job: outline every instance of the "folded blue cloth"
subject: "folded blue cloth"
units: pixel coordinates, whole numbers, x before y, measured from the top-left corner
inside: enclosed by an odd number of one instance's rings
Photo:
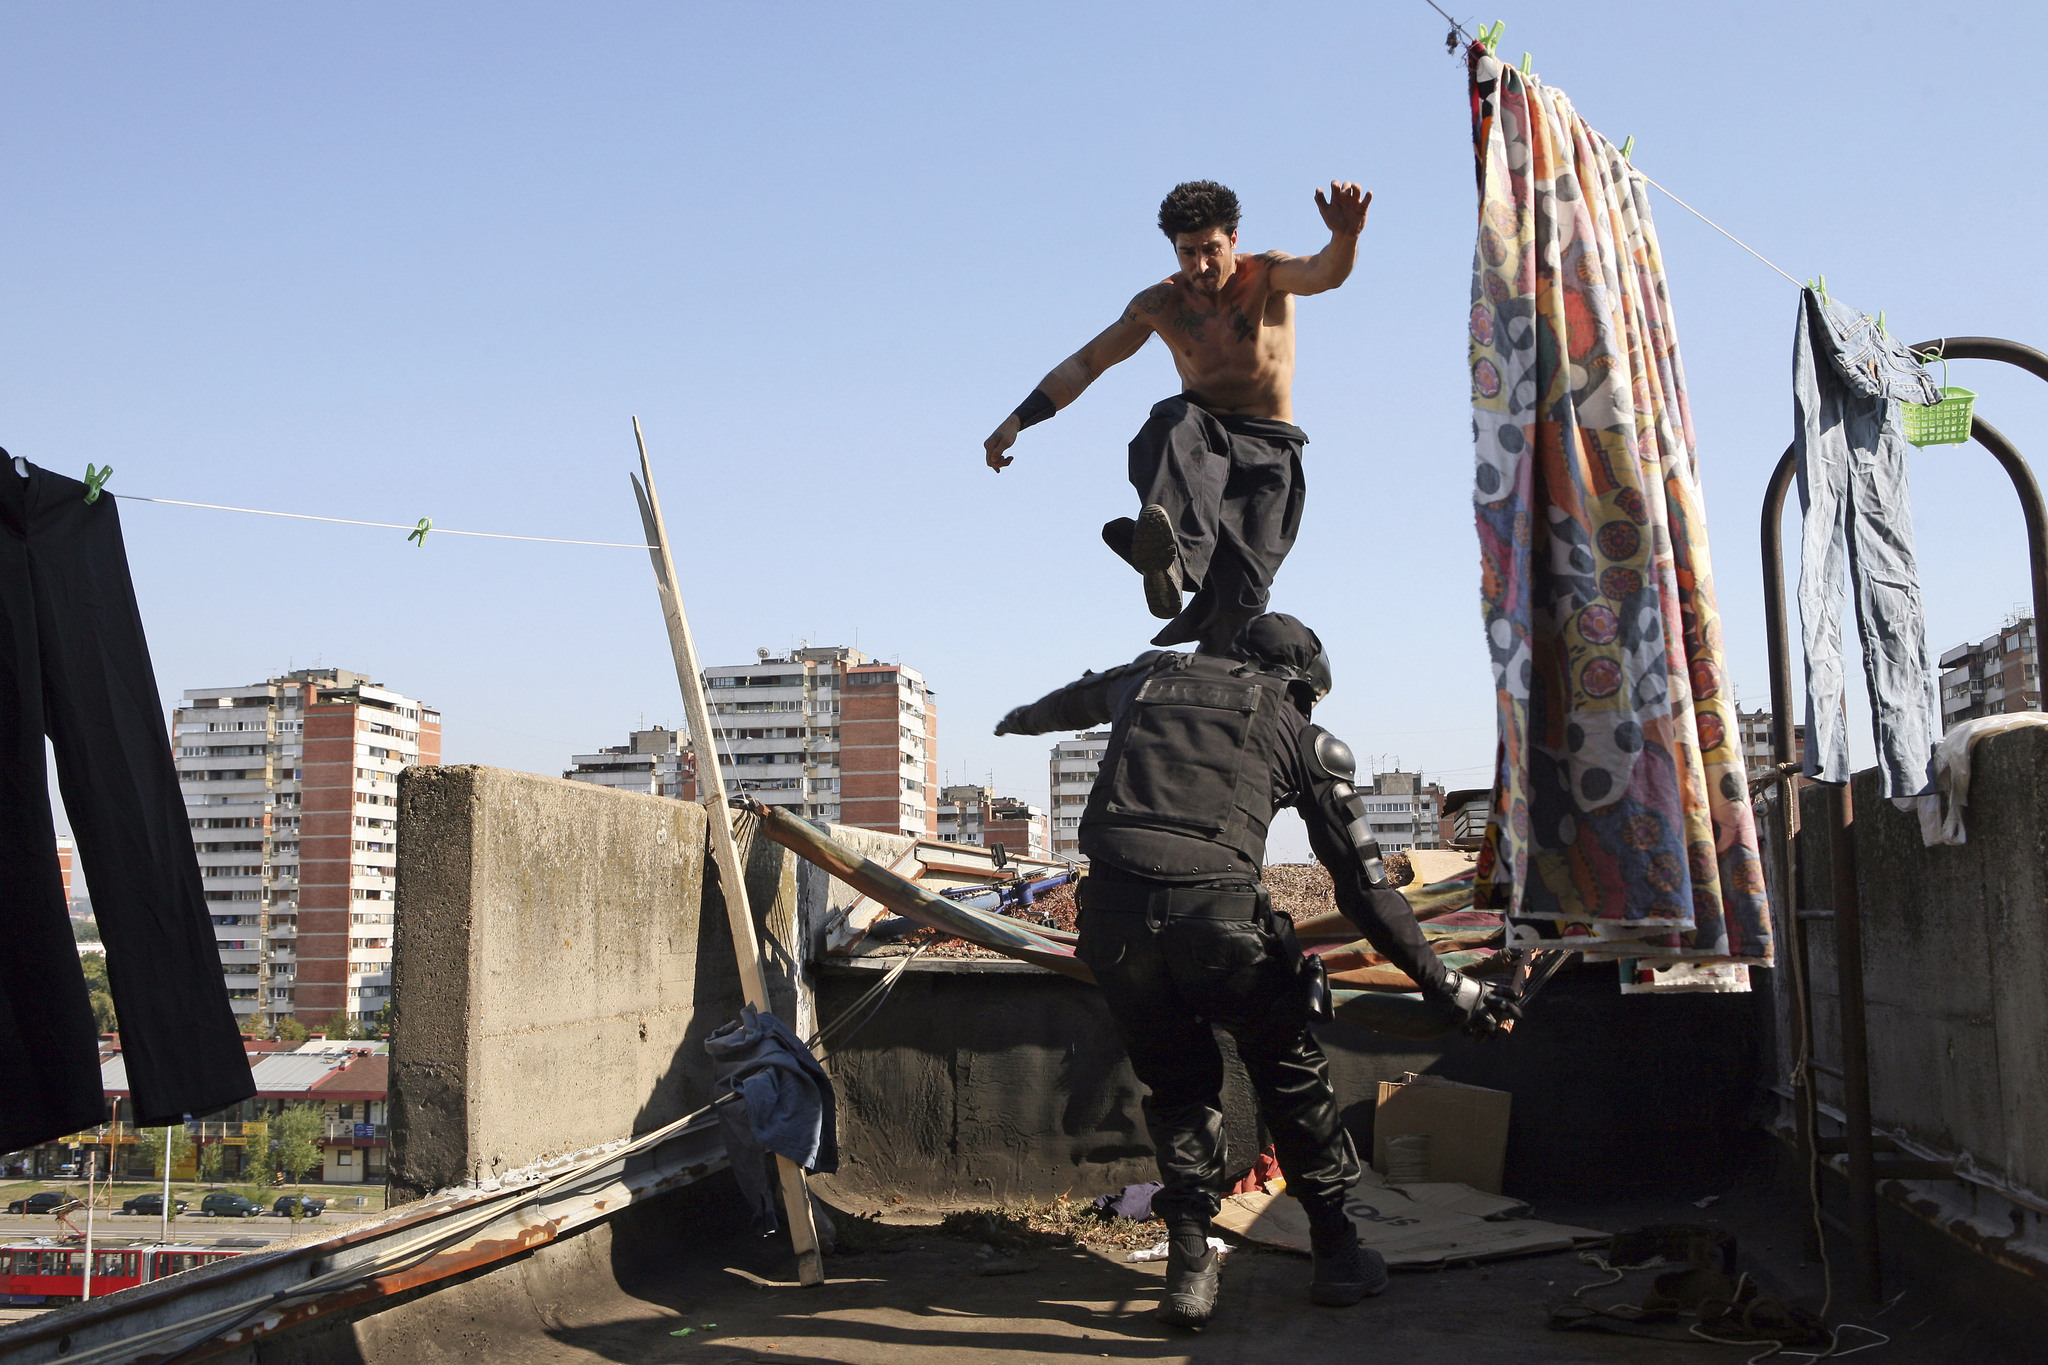
[[[726,1137],[730,1165],[759,1224],[766,1232],[777,1229],[773,1193],[766,1176],[764,1154],[782,1155],[813,1172],[836,1172],[838,1165],[835,1098],[830,1079],[812,1054],[780,1019],[746,1006],[740,1018],[716,1030],[704,1043],[714,1065],[714,1104]]]

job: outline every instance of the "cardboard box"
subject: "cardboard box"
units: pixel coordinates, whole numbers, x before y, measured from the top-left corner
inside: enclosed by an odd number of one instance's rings
[[[1375,1112],[1372,1166],[1383,1174],[1387,1169],[1387,1142],[1392,1136],[1424,1132],[1430,1136],[1430,1181],[1460,1183],[1494,1194],[1500,1194],[1511,1098],[1507,1092],[1456,1083],[1438,1077],[1412,1074],[1400,1082],[1381,1082]]]

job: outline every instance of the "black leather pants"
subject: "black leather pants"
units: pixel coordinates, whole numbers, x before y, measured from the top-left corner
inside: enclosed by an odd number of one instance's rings
[[[1222,1060],[1210,1024],[1230,1032],[1246,1067],[1290,1193],[1309,1202],[1339,1199],[1361,1177],[1360,1165],[1328,1080],[1326,1058],[1308,1026],[1309,1014],[1290,934],[1285,941],[1260,918],[1159,917],[1141,910],[1107,910],[1090,903],[1082,912],[1078,953],[1097,978],[1138,1077],[1152,1092],[1143,1105],[1163,1184],[1152,1205],[1168,1221],[1213,1217],[1223,1199],[1226,1158],[1221,1108]]]

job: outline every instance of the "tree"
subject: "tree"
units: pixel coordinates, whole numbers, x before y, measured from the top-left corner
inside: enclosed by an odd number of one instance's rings
[[[198,1155],[198,1170],[202,1179],[209,1185],[217,1184],[222,1173],[226,1148],[223,1142],[215,1141],[201,1145]]]
[[[98,1031],[102,1033],[115,1032],[119,1027],[112,996],[104,953],[82,953],[79,960],[86,984]]]
[[[168,1134],[170,1141],[169,1165],[173,1167],[181,1163],[191,1146],[189,1134],[183,1125],[173,1125],[167,1128],[143,1128],[138,1130],[137,1149],[143,1153],[155,1175],[161,1179],[166,1172],[165,1159],[165,1139]]]
[[[297,1183],[306,1171],[319,1164],[321,1159],[320,1138],[324,1136],[323,1111],[317,1106],[301,1104],[286,1107],[269,1122],[269,1135],[275,1169],[284,1172],[293,1183]]]
[[[259,1190],[269,1183],[272,1171],[268,1122],[260,1119],[244,1122],[243,1131],[247,1140],[244,1152],[243,1181]]]
[[[365,1036],[372,1038],[387,1036],[395,1030],[396,1014],[396,998],[390,998],[372,1019],[366,1021]]]
[[[273,1029],[274,1036],[277,1040],[296,1043],[306,1041],[310,1035],[308,1028],[291,1015],[277,1016]]]

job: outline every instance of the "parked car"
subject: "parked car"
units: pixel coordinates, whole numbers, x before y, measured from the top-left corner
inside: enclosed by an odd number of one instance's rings
[[[220,1217],[252,1217],[262,1214],[262,1207],[238,1193],[219,1191],[205,1195],[201,1204],[200,1213]]]
[[[47,1214],[59,1207],[75,1202],[74,1196],[64,1192],[44,1190],[12,1202],[7,1207],[8,1213],[27,1214]]]
[[[272,1211],[278,1215],[287,1217],[291,1216],[294,1205],[300,1207],[304,1217],[316,1217],[324,1211],[328,1201],[323,1198],[306,1196],[295,1194],[289,1194],[276,1199]]]
[[[163,1197],[161,1193],[148,1193],[126,1200],[122,1206],[122,1213],[160,1217],[163,1211]],[[189,1206],[188,1201],[181,1199],[173,1199],[173,1206],[176,1214],[183,1214]]]

